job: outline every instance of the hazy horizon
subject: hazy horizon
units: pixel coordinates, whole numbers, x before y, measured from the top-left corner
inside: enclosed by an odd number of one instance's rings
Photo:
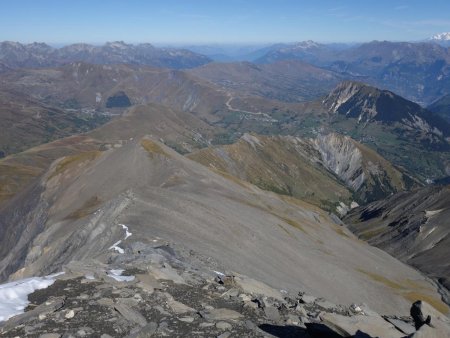
[[[309,40],[325,43],[358,43],[376,40],[403,41],[419,41],[441,32],[450,31],[450,20],[448,16],[450,9],[450,2],[441,0],[434,1],[432,5],[416,0],[381,0],[373,3],[351,0],[294,1],[290,0],[262,0],[257,3],[241,0],[231,0],[223,3],[201,0],[188,2],[179,0],[169,0],[162,3],[155,1],[133,1],[123,2],[115,0],[106,2],[81,0],[76,2],[18,0],[3,6],[0,16],[0,41],[16,41],[24,43],[43,42],[53,45],[64,45],[79,42],[94,44],[102,44],[107,41],[123,41],[130,43],[148,42],[157,45],[201,45],[222,44],[265,45],[275,43],[287,43]]]

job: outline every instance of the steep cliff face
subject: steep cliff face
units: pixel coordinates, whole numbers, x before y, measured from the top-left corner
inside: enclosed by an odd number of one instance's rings
[[[430,186],[410,192],[402,192],[385,199],[351,211],[345,220],[356,234],[370,243],[385,250],[401,260],[418,268],[438,280],[450,290],[450,266],[448,260],[442,258],[450,256],[450,229],[449,225],[450,213],[450,186]]]
[[[348,137],[332,133],[328,135],[320,135],[315,139],[313,139],[313,143],[317,150],[320,152],[323,165],[329,170],[338,176],[348,186],[355,191],[359,190],[364,183],[366,179],[365,173],[362,169],[363,163],[363,159],[362,152],[355,146],[355,142]]]
[[[390,163],[374,151],[367,147],[346,136],[334,133],[326,135],[320,135],[312,140],[314,146],[321,155],[321,163],[341,180],[353,191],[358,202],[362,203],[373,201],[387,196],[398,191],[404,190],[411,185],[416,184],[411,178],[397,169]]]

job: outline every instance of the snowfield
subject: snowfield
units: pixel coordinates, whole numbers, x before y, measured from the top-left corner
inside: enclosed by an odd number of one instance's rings
[[[5,321],[14,316],[24,312],[24,310],[29,303],[28,299],[28,295],[39,289],[46,288],[54,283],[57,276],[64,273],[55,274],[43,277],[33,277],[12,282],[0,285],[0,322]]]

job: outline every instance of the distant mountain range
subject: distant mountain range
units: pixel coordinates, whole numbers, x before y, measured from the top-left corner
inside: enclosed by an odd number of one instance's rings
[[[320,44],[310,41],[275,48],[254,62],[259,63],[270,63],[282,60],[300,60],[349,76],[360,77],[364,82],[368,82],[379,87],[391,90],[413,101],[424,104],[429,104],[443,95],[448,93],[450,86],[450,53],[448,49],[434,43],[418,43],[375,41],[342,49],[335,49],[328,45]]]
[[[433,40],[418,43],[378,41],[360,44],[323,44],[312,41],[307,41],[290,44],[277,44],[260,48],[254,46],[227,48],[222,49],[218,46],[190,46],[192,50],[172,48],[158,48],[148,43],[135,45],[118,42],[109,42],[102,46],[96,46],[82,43],[69,45],[61,48],[55,48],[43,43],[22,44],[15,42],[0,42],[0,73],[10,69],[52,67],[79,61],[96,64],[128,64],[177,69],[196,68],[210,63],[214,60],[229,62],[237,60],[243,60],[263,65],[289,61],[301,61],[323,69],[322,73],[328,71],[328,75],[336,79],[344,79],[359,80],[383,89],[388,89],[410,100],[426,106],[449,93],[450,83],[450,53],[448,48],[435,42],[446,41],[447,34],[438,34]],[[286,77],[286,84],[280,87],[312,86],[310,95],[303,93],[286,93],[284,99],[301,101],[324,93],[338,82],[332,80],[321,92],[321,80],[315,83],[302,83],[303,76],[296,76],[297,70],[293,70],[293,75],[282,71],[276,75],[276,87],[281,85],[279,77]],[[271,93],[271,88],[256,89],[272,98],[283,98],[277,93]],[[265,81],[264,87],[271,86],[271,81]],[[216,80],[216,76],[210,74],[206,76]],[[267,76],[273,76],[273,71],[266,72]],[[206,70],[202,70],[198,75],[205,75]],[[216,66],[206,69],[210,72]],[[198,54],[204,52],[210,56]]]
[[[211,61],[208,57],[183,49],[157,48],[150,44],[140,44],[136,45],[128,44],[120,41],[116,42],[109,42],[102,46],[96,46],[82,43],[69,45],[61,48],[54,48],[44,43],[39,43],[23,44],[16,42],[5,41],[0,43],[0,72],[3,67],[16,68],[23,68],[52,67],[76,61],[81,61],[99,64],[132,64],[147,65],[157,67],[164,67],[177,69],[197,67]]]
[[[288,44],[276,44],[258,49],[244,55],[225,58],[222,54],[221,58],[212,58],[217,61],[243,60],[252,62],[258,65],[297,60],[334,72],[348,79],[357,79],[381,88],[390,90],[408,99],[427,106],[449,92],[450,84],[450,70],[449,33],[443,33],[423,42],[403,42],[373,41],[368,43],[354,44],[323,44],[312,41],[306,41]]]
[[[220,63],[211,63],[189,70],[190,73],[219,85],[228,90],[239,92],[239,94],[255,95],[287,102],[298,102],[312,100],[327,94],[334,86],[346,78],[335,72],[326,70],[298,60],[285,60],[267,64],[255,64],[248,62]]]

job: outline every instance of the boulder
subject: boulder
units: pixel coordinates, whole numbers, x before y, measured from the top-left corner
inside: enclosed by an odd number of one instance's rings
[[[406,322],[398,319],[392,318],[385,318],[385,320],[389,322],[393,325],[399,330],[405,334],[409,335],[415,333],[416,331],[414,326],[409,323]]]
[[[240,287],[245,293],[255,295],[262,295],[276,299],[282,301],[285,299],[281,292],[259,281],[246,277],[238,275],[234,279],[236,286]]]
[[[266,318],[273,322],[277,322],[281,319],[280,314],[277,308],[273,306],[266,306],[264,309],[264,311]]]
[[[138,324],[139,326],[144,327],[147,325],[147,321],[139,312],[124,304],[116,304],[114,307],[116,311],[117,311],[127,320],[134,323]]]
[[[214,309],[206,311],[202,311],[201,310],[200,315],[207,320],[212,321],[213,321],[236,320],[241,318],[242,314],[239,313],[233,310],[232,310],[225,308],[221,308],[217,309]]]
[[[138,274],[137,273],[136,278],[138,281],[137,286],[141,287],[141,288],[149,293],[153,293],[154,289],[159,289],[161,288],[161,284],[159,283],[155,277],[149,274]]]
[[[164,297],[165,296],[167,300],[167,304],[174,313],[177,314],[191,313],[196,312],[196,310],[178,301],[174,300],[173,296],[167,293],[164,293]]]
[[[301,297],[301,302],[307,304],[313,304],[316,300],[317,298],[313,296],[305,294],[304,293]]]
[[[321,314],[322,323],[330,329],[344,337],[360,336],[367,335],[371,337],[379,337],[400,338],[404,337],[404,334],[397,330],[394,326],[378,316],[371,316],[357,315],[349,317],[332,313]]]

